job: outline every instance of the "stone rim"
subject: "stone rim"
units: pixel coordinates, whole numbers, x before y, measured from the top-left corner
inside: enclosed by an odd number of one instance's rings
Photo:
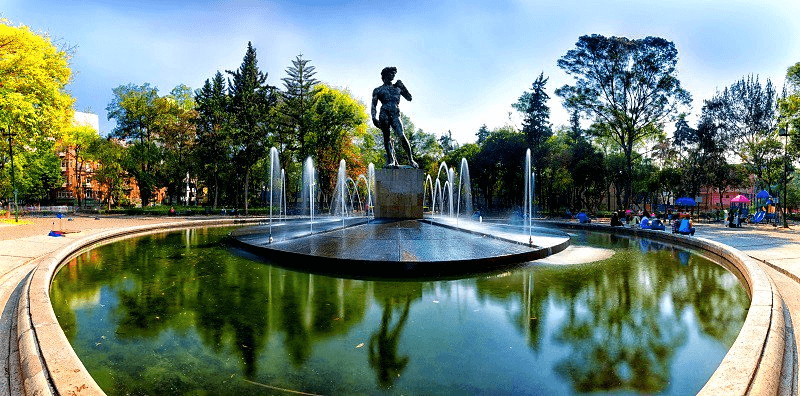
[[[786,333],[785,309],[783,301],[772,282],[755,261],[734,248],[709,240],[669,234],[657,231],[628,229],[597,225],[566,224],[553,222],[548,224],[563,228],[571,228],[640,236],[695,248],[717,255],[738,269],[751,298],[751,305],[742,329],[720,365],[699,393],[704,395],[721,394],[744,395],[752,392],[758,394],[778,394],[787,368],[791,370],[793,363],[788,355],[794,348],[789,348]],[[104,394],[78,358],[60,327],[46,319],[55,315],[50,303],[49,290],[53,276],[69,257],[91,246],[133,236],[179,229],[254,223],[258,220],[187,221],[163,225],[148,225],[122,228],[85,237],[39,259],[27,292],[21,299],[19,311],[20,320],[31,320],[27,336],[34,335],[43,366],[43,373],[24,372],[23,379],[34,381],[41,373],[53,394]],[[21,334],[16,342],[23,343]]]

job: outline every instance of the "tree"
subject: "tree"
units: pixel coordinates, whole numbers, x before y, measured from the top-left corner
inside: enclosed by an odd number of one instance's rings
[[[790,138],[790,144],[787,149],[787,156],[790,158],[797,158],[797,153],[800,152],[800,61],[794,65],[788,68],[786,77],[787,85],[783,95],[778,101],[778,106],[780,121],[778,126],[788,131]],[[791,161],[788,165],[792,165],[795,161]]]
[[[458,148],[458,143],[452,138],[452,133],[449,129],[447,132],[441,135],[438,139],[439,144],[441,147],[443,154],[446,155],[452,151]]]
[[[304,137],[306,141],[303,146],[314,150],[320,182],[326,195],[331,194],[336,184],[336,177],[340,160],[345,158],[349,161],[348,168],[353,174],[366,174],[366,166],[355,153],[354,141],[367,132],[367,115],[364,105],[352,97],[349,92],[329,87],[323,84],[317,84],[313,91],[314,98],[312,107],[308,109],[309,131]]]
[[[776,114],[777,96],[771,81],[767,80],[766,84],[762,85],[757,77],[751,75],[738,81],[717,94],[711,99],[705,102],[704,113],[721,131],[729,149],[759,181],[767,186],[778,183],[782,170],[783,146],[776,133]]]
[[[166,96],[156,101],[158,108],[158,118],[159,140],[162,144],[164,157],[164,175],[170,204],[178,196],[184,196],[188,175],[192,169],[190,160],[196,140],[196,121],[198,113],[195,109],[196,105],[193,94],[189,87],[181,84],[177,86]]]
[[[311,132],[311,122],[309,110],[313,107],[316,96],[312,89],[320,82],[313,77],[316,73],[314,66],[309,65],[310,60],[302,58],[302,53],[292,61],[292,65],[285,70],[287,77],[281,79],[284,84],[284,90],[280,95],[280,101],[276,109],[279,114],[278,120],[279,132],[277,137],[278,143],[284,151],[296,151],[296,160],[302,161],[312,153],[306,146],[306,135]],[[284,162],[290,159],[284,158]]]
[[[473,183],[481,192],[487,208],[491,209],[499,206],[508,207],[516,205],[521,205],[524,191],[524,174],[523,170],[526,148],[524,135],[510,126],[505,126],[492,131],[480,148],[480,152],[475,155],[470,170]]]
[[[233,150],[232,159],[236,170],[242,170],[243,175],[239,174],[244,188],[243,197],[243,203],[246,215],[249,209],[249,192],[251,171],[253,167],[259,160],[264,158],[269,149],[269,121],[268,116],[275,101],[274,87],[270,86],[266,83],[267,75],[258,68],[256,51],[248,41],[247,49],[241,65],[236,71],[226,71],[231,77],[228,84],[231,98],[230,107],[232,125],[230,143]]]
[[[146,83],[140,86],[132,84],[113,89],[114,97],[107,107],[108,117],[116,120],[116,126],[111,135],[126,143],[126,147],[122,162],[124,168],[135,180],[138,186],[143,206],[147,206],[157,190],[183,179],[189,163],[187,159],[189,147],[194,140],[195,116],[194,103],[190,89],[183,85],[179,85],[168,95],[162,97],[158,93],[158,89]]]
[[[476,132],[477,140],[477,144],[480,145],[484,142],[487,137],[489,136],[490,132],[486,124],[482,124],[477,133]]]
[[[576,79],[575,85],[566,85],[556,90],[556,94],[563,97],[568,110],[576,110],[585,114],[604,127],[596,129],[618,146],[625,157],[624,178],[624,206],[630,201],[633,158],[634,150],[648,138],[660,133],[663,124],[680,106],[690,104],[690,94],[682,88],[677,76],[677,50],[672,42],[656,37],[633,40],[622,37],[608,37],[596,35],[580,37],[575,48],[558,60],[558,66]]]
[[[230,116],[228,112],[229,100],[226,90],[226,82],[222,74],[218,70],[213,79],[205,81],[204,86],[195,94],[198,115],[197,120],[197,141],[193,157],[196,161],[195,168],[200,178],[213,188],[213,209],[217,208],[221,188],[220,175],[229,172],[230,156],[230,146],[228,142],[230,127]]]
[[[123,190],[127,174],[122,166],[125,149],[116,139],[105,139],[97,136],[97,138],[91,141],[87,151],[91,153],[91,157],[96,161],[99,166],[95,169],[94,178],[97,182],[106,187],[106,195],[100,199],[105,202],[109,210],[113,205],[121,203],[123,194]]]
[[[73,150],[75,159],[73,170],[76,182],[75,194],[77,199],[77,205],[82,207],[82,198],[84,194],[83,188],[84,184],[81,177],[86,166],[87,162],[94,160],[93,152],[88,148],[95,140],[100,138],[98,132],[91,127],[87,126],[76,126],[67,130],[62,141],[63,148]]]
[[[24,25],[14,27],[8,20],[0,19],[0,136],[0,184],[0,189],[8,196],[12,195],[10,160],[7,134],[11,134],[14,154],[15,176],[19,182],[15,188],[24,192],[25,181],[31,176],[26,172],[32,172],[45,179],[36,179],[27,184],[30,188],[51,179],[53,174],[59,171],[59,161],[53,155],[54,143],[71,124],[74,112],[72,107],[74,100],[66,89],[71,80],[71,71],[68,64],[70,57],[69,50],[57,49],[47,35],[36,34]],[[31,196],[45,197],[37,187],[37,192]]]
[[[548,153],[549,146],[547,143],[548,139],[553,135],[549,120],[550,110],[547,104],[549,96],[545,91],[545,85],[549,79],[544,77],[542,72],[539,77],[533,82],[530,90],[523,93],[515,104],[512,105],[515,109],[523,114],[523,119],[522,132],[525,136],[526,142],[531,151],[531,162],[534,169],[535,179],[541,179],[542,172],[544,165],[544,160]],[[536,184],[536,195],[540,196],[541,188],[541,184]]]

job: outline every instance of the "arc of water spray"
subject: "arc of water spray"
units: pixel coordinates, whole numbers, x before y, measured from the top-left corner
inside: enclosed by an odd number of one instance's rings
[[[272,230],[273,206],[274,184],[275,174],[280,172],[276,171],[279,169],[279,158],[277,149],[273,146],[270,150],[270,186],[270,190],[269,225],[269,243],[273,243]],[[277,181],[280,183],[280,180]],[[279,198],[280,200],[280,193]],[[279,212],[280,214],[280,207]]]
[[[527,217],[529,237],[529,244],[533,245],[532,236],[532,214],[533,188],[532,184],[533,178],[531,171],[531,150],[527,148],[525,159],[525,195],[524,199],[525,213]]]

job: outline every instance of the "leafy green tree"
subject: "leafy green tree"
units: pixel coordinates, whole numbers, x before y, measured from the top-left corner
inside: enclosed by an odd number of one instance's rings
[[[187,178],[192,168],[190,159],[197,139],[196,134],[196,121],[198,113],[195,109],[196,105],[192,91],[186,85],[178,85],[166,97],[160,98],[157,102],[159,116],[158,121],[159,133],[164,155],[164,175],[167,188],[167,195],[172,203],[177,196],[184,196]]]
[[[447,132],[441,135],[438,139],[439,144],[441,148],[443,154],[446,155],[454,150],[458,148],[458,143],[452,138],[452,133],[449,129]]]
[[[499,207],[511,207],[515,205],[521,205],[523,196],[524,186],[523,168],[526,149],[524,135],[509,126],[494,129],[484,142],[479,153],[474,157],[474,165],[470,166],[471,176],[473,183],[480,191],[485,200],[485,204],[488,209],[493,209]]]
[[[348,163],[348,170],[354,174],[366,174],[366,166],[355,153],[354,141],[360,136],[366,133],[367,128],[366,123],[367,119],[366,110],[363,104],[353,98],[348,91],[335,89],[323,84],[317,84],[313,91],[314,98],[312,107],[308,109],[309,131],[304,137],[306,141],[304,145],[308,150],[313,148],[321,186],[326,196],[330,196],[335,186],[339,163],[341,159],[346,159]]]
[[[8,20],[0,18],[0,137],[0,192],[5,196],[12,196],[11,175],[11,163],[8,134],[12,137],[11,142],[13,146],[16,187],[21,195],[38,201],[46,196],[41,189],[61,178],[53,176],[60,171],[60,162],[54,156],[54,142],[61,138],[62,132],[70,126],[74,112],[72,108],[74,101],[67,88],[72,76],[68,62],[70,58],[69,50],[57,49],[47,35],[36,34],[25,25],[13,26]]]
[[[148,206],[156,191],[160,186],[162,178],[162,148],[156,143],[157,137],[157,122],[156,101],[159,97],[157,88],[146,83],[140,86],[133,84],[118,87],[112,90],[114,97],[107,107],[108,119],[116,119],[116,125],[111,135],[128,144],[122,163],[124,168],[135,180],[139,190],[143,206]]]
[[[67,130],[63,138],[62,144],[66,150],[68,148],[73,150],[75,160],[73,170],[77,186],[75,191],[77,200],[77,205],[81,208],[84,194],[84,184],[81,177],[82,173],[81,170],[86,168],[87,163],[95,159],[92,152],[89,147],[95,140],[100,138],[98,131],[91,127],[87,126],[76,126]]]
[[[40,35],[33,32],[25,25],[14,27],[8,20],[0,19],[0,132],[16,134],[15,139],[22,142],[34,141],[38,136],[59,138],[62,131],[71,125],[74,100],[67,90],[72,75],[68,64],[70,56],[66,51],[57,49],[47,35]]]
[[[230,142],[232,149],[232,161],[237,171],[237,176],[244,188],[242,199],[246,215],[249,209],[249,189],[251,181],[251,171],[256,163],[264,158],[270,147],[269,134],[269,117],[270,111],[276,100],[274,88],[266,83],[267,75],[258,68],[256,50],[249,41],[241,66],[236,71],[226,71],[232,77],[229,82],[230,108],[232,126],[230,136]]]
[[[786,78],[787,86],[782,97],[778,100],[779,120],[779,127],[788,132],[788,146],[785,148],[787,160],[786,168],[790,175],[789,181],[793,180],[794,166],[797,157],[800,152],[800,61],[794,65],[788,68]],[[793,202],[797,205],[797,201],[788,201]],[[791,187],[792,183],[786,185]]]
[[[100,199],[106,203],[108,209],[111,209],[112,205],[121,203],[123,200],[123,196],[127,174],[122,166],[125,150],[118,140],[114,139],[106,139],[99,137],[91,141],[87,151],[91,152],[91,157],[100,165],[95,169],[94,178],[97,182],[106,187],[106,195]]]
[[[51,139],[39,136],[34,140],[21,144],[16,138],[12,142],[12,148],[14,152],[14,162],[15,184],[18,194],[18,203],[47,201],[51,191],[63,183],[60,168],[61,159],[57,156]],[[0,173],[0,196],[13,196],[9,161],[5,166],[6,172]],[[9,154],[7,149],[5,154]]]
[[[624,174],[624,206],[628,205],[630,198],[632,169],[635,149],[649,138],[660,133],[662,124],[682,105],[688,105],[692,97],[682,88],[677,76],[677,50],[672,42],[656,37],[649,37],[634,40],[622,37],[609,37],[595,34],[588,36],[581,36],[573,49],[558,60],[558,66],[576,79],[575,85],[566,85],[556,90],[556,94],[563,98],[569,110],[577,110],[604,126],[595,130],[613,142],[621,151],[625,159]]]
[[[605,192],[607,184],[606,180],[605,157],[603,153],[594,146],[580,134],[578,137],[569,141],[570,159],[568,169],[573,181],[574,195],[579,203],[576,207],[586,208],[591,211],[597,210]]]
[[[192,92],[187,86],[180,85],[173,89],[169,95],[160,96],[157,89],[146,83],[140,86],[132,84],[117,87],[113,91],[115,97],[107,107],[109,119],[114,119],[118,122],[111,135],[128,144],[122,162],[125,169],[135,180],[139,188],[143,206],[147,206],[158,189],[167,186],[174,191],[178,182],[184,179],[189,166],[188,154],[195,139],[195,123],[196,113]]]
[[[750,75],[727,87],[704,104],[704,115],[715,123],[728,143],[727,147],[761,182],[768,186],[779,182],[775,178],[782,170],[783,146],[775,132],[776,124],[777,95],[770,79],[763,86],[759,81],[758,77]]]

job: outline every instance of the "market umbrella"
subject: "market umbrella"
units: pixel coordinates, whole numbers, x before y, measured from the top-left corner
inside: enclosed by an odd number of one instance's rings
[[[742,195],[738,195],[733,198],[730,202],[735,203],[750,203],[750,200],[746,197]]]
[[[680,197],[682,198],[678,198],[675,202],[676,205],[687,206],[695,206],[697,205],[694,199],[690,197]]]

